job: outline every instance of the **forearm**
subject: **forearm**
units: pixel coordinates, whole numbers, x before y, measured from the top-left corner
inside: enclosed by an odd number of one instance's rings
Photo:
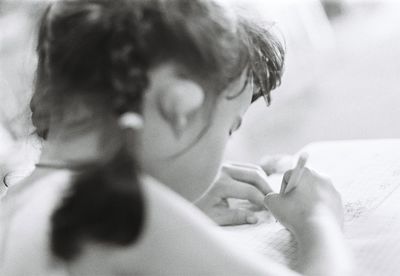
[[[323,275],[330,276],[339,275],[341,276],[350,274],[351,264],[351,258],[344,241],[341,228],[331,216],[329,212],[325,212],[324,210],[320,210],[313,217],[309,218],[304,227],[293,232],[294,233],[299,245],[299,263],[297,269],[300,272],[305,275]]]

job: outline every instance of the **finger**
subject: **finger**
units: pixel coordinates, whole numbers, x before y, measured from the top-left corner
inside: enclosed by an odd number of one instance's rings
[[[305,183],[300,181],[303,177],[308,178],[312,174],[311,170],[306,167],[302,167],[304,168],[296,168],[292,170],[290,174],[285,180],[287,183],[285,193],[289,193],[290,192],[300,185]]]
[[[220,191],[220,196],[224,198],[232,198],[248,200],[251,202],[260,206],[264,206],[263,205],[264,194],[254,186],[232,179],[232,180],[223,185],[222,189]]]
[[[248,211],[239,209],[226,209],[226,211],[219,216],[217,220],[218,220],[218,224],[222,226],[234,225],[249,224],[254,224],[258,222],[258,218],[252,213]]]
[[[282,205],[282,200],[281,196],[277,193],[270,193],[266,195],[264,199],[264,206],[271,211],[274,216],[278,219],[280,218],[280,212],[283,206]]]
[[[253,185],[254,186],[264,193],[264,195],[273,191],[268,183],[267,176],[263,170],[259,166],[253,165],[255,167],[251,167],[246,163],[244,166],[236,164],[234,165],[226,164],[228,165],[224,165],[223,169],[229,176],[235,180]]]
[[[296,169],[292,174],[289,181],[288,182],[286,186],[286,192],[288,193],[293,190],[297,187],[301,178],[302,174],[304,170],[302,169]]]
[[[256,169],[260,168],[260,166],[250,163],[230,163],[227,165],[231,165],[239,167],[252,169]]]
[[[265,197],[264,204],[265,202],[265,207],[269,209],[275,218],[284,226],[288,229],[288,230],[293,231],[292,225],[290,224],[288,219],[292,211],[289,210],[294,207],[289,205],[291,205],[290,199],[289,201],[283,197],[276,193],[270,193]]]
[[[284,195],[285,194],[288,183],[289,182],[284,181],[286,180],[284,178],[281,184],[280,193],[280,195]]]
[[[293,172],[293,170],[289,170],[285,172],[283,178],[283,182],[284,180],[287,184],[288,183],[291,176]]]
[[[290,170],[286,172],[285,173],[282,180],[280,192],[280,195],[284,195],[286,191],[287,186],[290,178],[292,174],[292,170]]]

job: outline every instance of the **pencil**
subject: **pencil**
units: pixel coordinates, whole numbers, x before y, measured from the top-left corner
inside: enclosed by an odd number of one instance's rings
[[[294,189],[297,185],[300,179],[302,174],[302,170],[305,166],[308,159],[308,154],[306,153],[302,153],[299,158],[297,164],[292,173],[287,184],[283,183],[281,187],[280,194],[280,195],[284,195],[287,192],[289,192]]]

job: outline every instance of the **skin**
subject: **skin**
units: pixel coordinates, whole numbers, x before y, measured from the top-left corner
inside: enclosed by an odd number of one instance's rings
[[[166,120],[167,115],[159,112],[158,106],[168,92],[167,87],[171,87],[171,83],[183,81],[181,76],[185,74],[184,69],[172,64],[165,64],[151,72],[153,81],[146,95],[144,106],[144,128],[140,131],[141,151],[137,153],[142,157],[142,167],[144,171],[158,179],[187,199],[194,202],[200,209],[220,225],[230,225],[248,223],[256,223],[257,219],[250,210],[231,209],[226,198],[238,198],[248,200],[259,207],[263,207],[263,197],[271,190],[265,179],[266,175],[259,167],[243,168],[239,166],[225,164],[220,172],[219,170],[223,154],[231,134],[239,128],[244,115],[251,103],[252,92],[250,85],[243,87],[245,79],[245,73],[228,87],[216,100],[218,104],[209,125],[207,123],[208,110],[190,103],[193,109],[178,115],[184,117],[194,114],[198,115],[193,118],[188,118],[188,123],[183,129],[182,133],[178,138],[172,129],[174,125]],[[191,98],[199,98],[188,90],[177,98],[179,102],[185,101],[190,102]],[[208,131],[198,140],[199,135],[205,127]],[[200,81],[199,85],[206,90],[208,86]],[[232,99],[229,97],[238,95]],[[201,91],[205,93],[210,91]]]
[[[118,272],[136,271],[142,274],[179,274],[278,275],[297,275],[296,273],[259,256],[248,252],[244,255],[222,236],[217,234],[212,223],[201,213],[181,197],[165,189],[164,185],[189,200],[202,199],[206,210],[215,211],[219,206],[220,200],[230,196],[249,199],[260,204],[261,199],[268,190],[268,185],[262,175],[256,173],[257,168],[239,168],[232,166],[222,170],[222,178],[215,179],[229,135],[238,126],[238,122],[250,105],[251,91],[247,88],[237,98],[227,99],[228,95],[235,95],[243,86],[244,76],[238,79],[217,98],[211,125],[204,119],[210,111],[200,99],[206,99],[205,87],[193,80],[193,91],[189,90],[178,98],[174,96],[176,91],[182,88],[182,77],[174,65],[164,64],[150,73],[151,86],[147,92],[144,105],[144,128],[134,130],[132,144],[145,173],[162,184],[151,184],[155,180],[145,180],[144,195],[148,204],[148,214],[145,232],[138,243],[125,249],[100,246],[89,242],[75,266],[75,275],[83,275],[89,267],[98,269],[96,275],[109,275]],[[302,176],[296,189],[284,196],[269,193],[263,202],[284,225],[294,233],[300,247],[301,261],[297,271],[305,275],[347,275],[349,267],[347,255],[340,228],[341,220],[340,198],[330,182],[308,169]],[[70,117],[52,126],[48,142],[44,147],[40,163],[67,163],[102,157],[116,150],[121,139],[117,119],[103,110],[98,116],[92,116],[89,122],[83,118],[82,125],[88,124],[85,132],[74,135],[70,128]],[[253,193],[242,195],[226,195],[228,179],[233,179],[241,187],[252,187]],[[28,181],[33,181],[44,170],[36,170]],[[208,131],[194,144],[196,138],[207,125]],[[171,86],[175,89],[164,89],[163,101],[159,102],[162,88]],[[86,109],[77,105],[73,116],[79,116],[79,108]],[[179,244],[179,250],[170,250]],[[205,97],[198,97],[199,90]],[[108,141],[106,150],[103,141]],[[180,116],[186,120],[176,120]],[[73,118],[74,123],[80,120]],[[153,256],[151,260],[145,256]]]
[[[165,87],[169,85],[171,81],[178,82],[182,80],[179,76],[182,72],[173,65],[167,64],[158,68],[151,73],[154,80],[146,95],[144,107],[144,126],[141,132],[141,153],[143,170],[169,186],[190,201],[197,199],[208,187],[213,181],[219,169],[224,151],[231,132],[236,129],[244,114],[250,105],[252,93],[249,86],[238,96],[230,100],[225,97],[233,94],[237,94],[243,86],[245,73],[229,87],[215,100],[219,103],[216,107],[210,124],[205,122],[210,110],[198,106],[189,111],[176,115],[187,119],[187,123],[184,127],[181,134],[178,138],[170,128],[174,128],[173,122],[168,122],[157,108],[159,99],[165,92]],[[190,91],[183,95],[189,101],[193,96]],[[198,141],[199,135],[204,128],[208,128],[206,132]],[[204,89],[203,94],[208,93],[207,87],[203,85]],[[184,101],[181,96],[177,101]],[[207,154],[203,153],[206,148]],[[189,116],[195,114],[194,118]],[[164,165],[168,162],[168,166]]]
[[[218,225],[233,225],[249,223],[253,224],[258,222],[258,218],[254,214],[254,210],[256,211],[264,208],[263,200],[265,195],[272,191],[267,181],[265,172],[258,166],[254,165],[228,164],[224,164],[222,167],[216,180],[209,188],[194,204],[215,221]],[[228,198],[244,199],[254,204],[254,208],[245,209],[237,208],[233,208],[229,205]]]

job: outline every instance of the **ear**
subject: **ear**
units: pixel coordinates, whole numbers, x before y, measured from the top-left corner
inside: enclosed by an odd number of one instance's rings
[[[204,101],[205,96],[202,87],[197,83],[188,79],[175,79],[167,85],[159,95],[158,104],[163,117],[171,127],[177,138],[180,138],[183,132],[188,126],[190,116],[200,109]]]

